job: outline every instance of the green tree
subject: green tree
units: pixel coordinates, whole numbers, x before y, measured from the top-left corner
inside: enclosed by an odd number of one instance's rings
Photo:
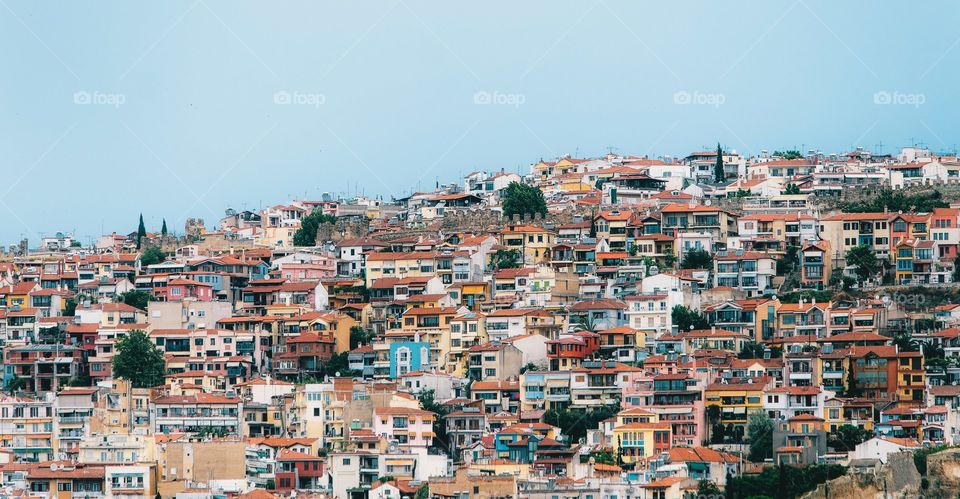
[[[374,333],[358,325],[353,325],[350,330],[350,349],[353,350],[361,345],[370,345],[375,337]]]
[[[112,363],[114,377],[129,380],[135,388],[147,388],[162,385],[164,381],[165,365],[163,354],[153,343],[143,330],[131,330],[129,334],[115,343],[115,352]]]
[[[293,240],[295,246],[316,246],[317,233],[320,226],[325,223],[336,223],[336,216],[325,214],[321,210],[317,209],[312,212],[301,220],[301,227],[295,232]]]
[[[671,312],[671,317],[673,325],[677,326],[679,331],[697,330],[706,329],[710,327],[709,321],[705,316],[682,305],[675,305]]]
[[[832,436],[832,446],[835,450],[844,452],[853,450],[856,446],[872,437],[873,433],[868,430],[849,424],[843,424],[837,428],[835,432]]]
[[[790,183],[786,186],[783,192],[783,194],[801,194],[800,187],[795,184]]]
[[[723,153],[720,145],[718,141],[717,148],[717,156],[716,161],[714,167],[714,180],[716,183],[720,183],[724,182],[725,178],[724,166],[723,157]]]
[[[162,249],[158,246],[148,246],[139,257],[142,268],[143,267],[163,262],[166,257]]]
[[[596,451],[591,454],[594,459],[595,463],[611,465],[617,465],[617,459],[615,455],[611,451],[607,449]]]
[[[587,429],[596,429],[601,421],[614,417],[619,411],[619,407],[601,406],[590,410],[575,410],[551,409],[544,413],[543,420],[545,423],[561,428],[561,434],[568,436],[570,442],[575,443],[586,436]]]
[[[22,390],[26,387],[26,381],[22,378],[18,377],[14,377],[7,380],[4,386],[4,390],[10,394],[14,394]]]
[[[163,219],[162,222],[161,235],[165,237],[168,233],[167,225],[165,219]]]
[[[721,415],[721,409],[719,405],[711,404],[705,407],[705,412],[707,424],[707,428],[712,430],[713,428],[719,420]]]
[[[727,437],[727,433],[726,426],[721,423],[716,424],[712,425],[710,435],[710,440],[709,440],[711,444],[722,444],[726,442]]]
[[[494,270],[497,270],[511,268],[518,268],[521,266],[522,256],[519,250],[513,249],[498,249],[491,257],[491,265]]]
[[[920,351],[920,343],[908,332],[898,332],[893,335],[892,340],[893,345],[898,347],[899,351],[910,352],[915,352]]]
[[[325,376],[354,377],[362,374],[357,371],[350,369],[349,364],[349,356],[348,352],[342,352],[333,355],[330,360],[321,366],[321,379]]]
[[[75,313],[77,305],[77,299],[73,297],[66,299],[64,311],[64,316],[72,317],[75,316]]]
[[[791,160],[798,159],[802,158],[802,154],[796,150],[789,150],[785,151],[775,150],[772,155],[778,157],[780,157],[786,160]]]
[[[719,498],[723,497],[722,491],[719,488],[712,480],[702,479],[698,481],[697,494],[697,498],[702,499]]]
[[[864,196],[860,200],[847,202],[841,205],[841,211],[848,213],[881,212],[885,210],[892,212],[930,212],[937,208],[944,208],[950,206],[944,199],[941,191],[936,189],[912,194],[906,194],[902,191],[885,188],[874,194]]]
[[[954,283],[960,282],[960,254],[954,260],[954,265],[952,273],[952,279]]]
[[[151,293],[140,290],[131,290],[117,295],[117,299],[121,302],[142,310],[147,310],[149,302],[155,300],[155,298]]]
[[[81,370],[77,376],[71,378],[68,382],[68,386],[75,387],[87,387],[91,386],[92,382],[91,378],[86,370]]]
[[[767,346],[761,343],[751,340],[744,343],[743,347],[739,353],[737,358],[744,359],[762,359]],[[771,351],[771,357],[773,357],[772,350]]]
[[[139,217],[139,223],[137,231],[136,240],[136,248],[139,249],[141,248],[142,240],[146,235],[146,231],[142,213],[141,213]]]
[[[925,476],[927,473],[927,457],[932,454],[939,452],[947,448],[944,444],[938,446],[934,446],[918,450],[914,452],[914,462],[916,467],[920,474]]]
[[[801,247],[791,245],[786,248],[785,253],[782,258],[776,259],[776,272],[778,276],[784,276],[790,274],[796,267],[799,261],[798,254]]]
[[[742,499],[763,497],[781,499],[786,499],[798,497],[809,491],[814,489],[820,484],[846,474],[846,467],[839,465],[815,465],[802,467],[788,466],[772,466],[766,467],[758,474],[746,474],[728,478],[724,493],[725,499]]]
[[[772,457],[773,451],[773,437],[774,423],[765,411],[755,411],[749,415],[747,426],[747,432],[749,443],[749,460],[756,462],[760,462],[767,458]]]
[[[880,268],[875,254],[872,249],[865,245],[859,245],[849,249],[845,256],[847,264],[856,266],[854,272],[858,278],[859,282],[863,282],[876,275]]]
[[[434,448],[452,450],[449,444],[447,435],[445,418],[450,411],[448,407],[436,401],[434,389],[425,389],[419,392],[418,397],[422,409],[434,413],[435,417],[433,423],[433,431],[435,435],[433,443]],[[452,458],[457,458],[458,456],[451,455]]]
[[[529,361],[526,365],[522,366],[520,370],[520,374],[522,374],[526,372],[536,371],[538,370],[538,366],[534,363]]]
[[[668,253],[661,259],[664,266],[668,268],[673,268],[676,263],[676,256],[672,253]]]
[[[543,193],[540,188],[533,186],[516,182],[511,182],[504,191],[503,200],[503,215],[508,218],[512,218],[514,215],[531,216],[538,213],[544,216],[548,213],[545,199]]]
[[[417,491],[413,499],[429,499],[430,495],[429,487],[429,483],[424,483]]]
[[[683,258],[680,264],[680,269],[707,269],[712,270],[713,259],[710,253],[704,249],[700,248],[695,248],[690,250],[685,251]]]

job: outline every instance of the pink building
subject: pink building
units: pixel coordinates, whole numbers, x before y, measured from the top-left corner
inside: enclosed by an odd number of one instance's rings
[[[377,435],[381,435],[398,442],[402,448],[415,452],[425,454],[433,439],[433,422],[436,416],[431,412],[419,409],[396,407],[375,408],[373,416],[373,432]]]
[[[309,263],[293,263],[283,264],[280,270],[281,276],[289,282],[300,282],[306,280],[319,280],[336,276],[336,267],[333,259],[327,259],[319,262]]]
[[[154,289],[154,294],[162,301],[179,301],[185,298],[194,298],[200,301],[212,301],[214,296],[212,285],[189,279],[171,279],[165,286]]]
[[[698,446],[702,444],[705,424],[704,420],[705,410],[701,387],[696,379],[685,373],[675,373],[633,378],[629,384],[624,386],[622,399],[624,409],[641,408],[656,414],[659,422],[671,424],[672,446]]]

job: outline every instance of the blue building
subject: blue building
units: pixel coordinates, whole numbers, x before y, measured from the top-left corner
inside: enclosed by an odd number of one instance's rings
[[[428,369],[430,366],[429,354],[430,346],[429,342],[420,342],[409,341],[405,342],[390,343],[390,378],[396,378],[407,373],[415,371]]]

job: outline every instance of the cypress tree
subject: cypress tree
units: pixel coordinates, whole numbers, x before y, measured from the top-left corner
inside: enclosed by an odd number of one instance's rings
[[[137,249],[141,249],[142,239],[146,236],[146,232],[143,217],[141,212],[139,219],[139,224],[137,232],[136,241],[136,245]]]
[[[725,180],[724,165],[722,155],[722,150],[720,145],[718,141],[717,150],[717,156],[715,165],[714,170],[714,179],[716,183],[721,183]]]

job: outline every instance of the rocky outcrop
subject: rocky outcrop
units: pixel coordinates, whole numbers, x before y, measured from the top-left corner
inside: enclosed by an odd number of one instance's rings
[[[857,473],[852,470],[846,475],[819,485],[814,490],[803,495],[801,499],[910,499],[923,497],[921,489],[921,476],[914,463],[912,452],[902,452],[889,455],[887,464],[883,465],[874,473]]]
[[[927,458],[927,480],[928,486],[924,496],[931,498],[956,498],[960,492],[960,449],[954,448],[931,454]]]

